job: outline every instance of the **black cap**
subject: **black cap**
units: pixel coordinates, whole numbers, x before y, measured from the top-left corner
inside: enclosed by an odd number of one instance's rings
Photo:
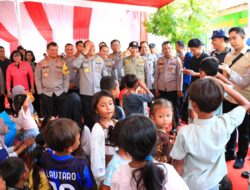
[[[155,48],[157,46],[153,43],[150,43],[149,46],[149,48]]]
[[[130,47],[139,48],[139,46],[138,42],[134,41],[133,41],[129,43],[129,49]]]

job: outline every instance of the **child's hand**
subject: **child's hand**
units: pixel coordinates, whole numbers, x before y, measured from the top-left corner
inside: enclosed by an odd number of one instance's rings
[[[138,85],[144,89],[145,87],[146,89],[146,86],[140,79],[138,82]]]
[[[19,147],[24,143],[21,141],[16,141],[15,145],[17,148]]]
[[[219,65],[219,69],[223,70],[224,71],[228,74],[232,73],[231,72],[231,68],[230,70],[229,65],[223,63],[222,65]]]
[[[26,147],[28,147],[35,143],[35,139],[34,138],[30,138],[26,140],[25,139],[24,145],[25,143]]]

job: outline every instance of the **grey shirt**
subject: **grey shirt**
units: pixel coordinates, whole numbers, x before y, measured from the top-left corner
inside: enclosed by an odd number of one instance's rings
[[[163,65],[160,65],[158,62],[156,65],[154,79],[154,85],[155,89],[163,91],[182,91],[183,79],[183,75],[181,71],[181,60],[177,57],[172,57],[168,59],[164,58],[164,60],[165,60]]]
[[[95,93],[100,91],[100,81],[102,77],[107,75],[106,67],[104,61],[99,55],[95,55],[92,59],[88,59],[86,58],[82,55],[81,55],[77,57],[77,59],[73,62],[73,66],[77,69],[79,70],[80,80],[80,84],[79,82],[80,88],[80,94],[83,95],[93,96]]]
[[[51,97],[54,93],[58,96],[62,94],[63,92],[67,92],[69,87],[69,71],[64,61],[58,58],[57,59],[52,61],[48,61],[47,59],[43,59],[42,61],[37,64],[35,71],[35,82],[38,94],[44,94]]]
[[[113,52],[111,55],[110,53],[109,58],[115,62],[114,68],[116,69],[117,75],[116,77],[119,81],[120,83],[123,76],[124,76],[124,72],[122,58],[122,53],[120,52],[115,54]]]
[[[124,94],[123,99],[123,108],[126,115],[127,116],[131,115],[132,114],[137,113],[144,114],[144,108],[143,103],[146,102],[151,102],[153,97],[148,94],[138,94],[132,93],[130,94]]]
[[[155,66],[157,62],[157,56],[154,54],[148,54],[143,56],[146,60],[146,70],[147,74],[146,77],[147,75],[146,82],[147,88],[152,89],[153,89],[154,80]]]
[[[118,80],[118,76],[117,69],[114,67],[116,66],[114,61],[110,59],[105,59],[107,60],[104,60],[107,72],[107,75],[110,76],[114,77],[117,81]]]

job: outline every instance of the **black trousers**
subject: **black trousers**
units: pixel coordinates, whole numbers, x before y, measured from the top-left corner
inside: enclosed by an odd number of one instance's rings
[[[43,114],[44,117],[47,118],[53,116],[57,116],[62,117],[64,109],[66,109],[65,106],[65,101],[67,97],[66,93],[62,93],[62,94],[58,96],[53,93],[52,97],[48,96],[44,94],[42,94],[40,95],[41,99]]]
[[[241,158],[245,158],[247,154],[248,150],[249,140],[249,129],[250,131],[249,120],[250,118],[248,114],[246,114],[244,119],[241,125],[238,126],[238,131],[239,135],[238,142],[238,148],[237,157]],[[226,149],[227,153],[232,154],[234,154],[236,147],[236,141],[237,135],[236,128],[231,135],[230,139],[228,142],[226,146]],[[230,102],[226,100],[224,100],[223,103],[223,112],[226,113],[238,106],[237,104],[233,104]]]
[[[186,121],[184,122],[188,123],[188,103],[189,103],[187,91],[189,86],[188,84],[183,83],[183,97],[180,98],[180,107],[179,109],[180,115],[183,121]]]
[[[93,113],[94,113],[92,109],[92,102],[93,96],[84,95],[80,95],[81,99],[82,107],[82,112],[84,119],[84,124],[88,126],[91,130],[93,128],[94,122]]]
[[[5,107],[4,102],[5,97],[2,93],[2,95],[0,95],[0,112],[4,111]]]
[[[167,91],[160,91],[159,89],[160,98],[163,98],[169,100],[171,102],[172,102],[173,107],[174,111],[174,125],[175,127],[178,122],[179,120],[179,115],[178,102],[178,98],[177,91],[171,91],[165,92]]]

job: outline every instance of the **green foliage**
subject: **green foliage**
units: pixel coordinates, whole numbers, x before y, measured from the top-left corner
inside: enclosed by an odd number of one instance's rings
[[[212,0],[175,0],[175,1],[166,6],[163,7],[156,12],[150,15],[149,19],[144,24],[148,32],[160,36],[165,36],[169,40],[173,42],[178,40],[182,40],[186,43],[192,38],[199,38],[203,40],[207,38],[207,34],[210,30],[212,19],[217,13],[218,1]]]

